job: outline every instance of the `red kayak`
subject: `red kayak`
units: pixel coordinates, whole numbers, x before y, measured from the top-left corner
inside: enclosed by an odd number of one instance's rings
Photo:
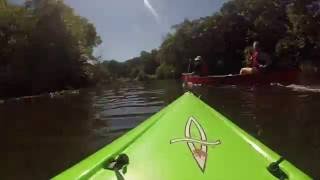
[[[182,76],[183,83],[190,86],[195,85],[257,85],[261,84],[261,85],[273,83],[291,84],[296,82],[300,71],[295,69],[289,69],[291,70],[273,71],[267,72],[263,72],[251,75],[242,75],[238,74],[228,75],[223,75],[203,76],[199,76],[192,73],[183,73]]]

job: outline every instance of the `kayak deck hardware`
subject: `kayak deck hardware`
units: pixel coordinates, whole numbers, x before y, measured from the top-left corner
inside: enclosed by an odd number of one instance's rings
[[[122,170],[122,173],[126,173],[128,164],[129,164],[129,159],[128,155],[124,154],[121,154],[115,159],[112,158],[107,164],[106,169],[112,170],[118,172],[121,170]]]
[[[267,168],[270,173],[276,177],[280,179],[278,180],[283,180],[288,179],[288,177],[286,173],[282,171],[280,167],[279,168],[279,164],[285,159],[282,157],[280,159],[275,162],[271,163],[268,167],[269,168]]]

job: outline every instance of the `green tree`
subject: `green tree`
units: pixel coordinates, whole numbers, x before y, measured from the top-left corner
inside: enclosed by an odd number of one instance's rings
[[[167,36],[160,47],[157,58],[161,64],[166,64],[162,68],[168,65],[174,68],[174,72],[180,73],[187,70],[188,60],[198,55],[202,56],[210,67],[212,73],[219,74],[237,73],[243,65],[243,61],[250,51],[250,47],[253,41],[261,41],[262,49],[273,57],[274,64],[284,64],[289,65],[305,59],[318,59],[320,53],[319,48],[320,37],[318,29],[320,25],[319,21],[320,11],[318,0],[289,0],[285,1],[273,0],[233,0],[225,3],[220,11],[211,16],[198,19],[192,21],[186,20],[180,24],[173,26],[175,31]]]
[[[32,9],[25,8],[12,5],[5,9],[0,11],[0,76],[0,95],[18,95],[35,94],[48,91],[52,91],[71,87],[76,88],[87,85],[91,79],[91,72],[97,68],[90,68],[89,60],[94,60],[92,53],[94,47],[98,45],[101,41],[95,30],[94,26],[85,19],[75,15],[72,9],[67,6],[61,1],[47,0],[49,1],[41,1]]]

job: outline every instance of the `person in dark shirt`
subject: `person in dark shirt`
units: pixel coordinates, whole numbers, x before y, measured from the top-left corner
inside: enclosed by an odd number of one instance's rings
[[[194,66],[193,70],[194,74],[202,76],[204,76],[208,75],[208,67],[204,60],[203,60],[201,56],[197,56],[194,61]]]

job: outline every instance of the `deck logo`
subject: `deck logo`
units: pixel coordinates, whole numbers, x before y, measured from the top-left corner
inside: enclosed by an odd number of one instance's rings
[[[205,170],[208,153],[208,146],[215,146],[221,144],[220,140],[209,142],[207,141],[207,137],[205,131],[197,121],[194,117],[190,117],[186,124],[185,131],[185,138],[176,139],[170,140],[170,144],[182,142],[186,142],[188,146],[191,151],[193,156],[201,170],[204,172]],[[192,137],[195,134],[199,134],[197,138]]]

